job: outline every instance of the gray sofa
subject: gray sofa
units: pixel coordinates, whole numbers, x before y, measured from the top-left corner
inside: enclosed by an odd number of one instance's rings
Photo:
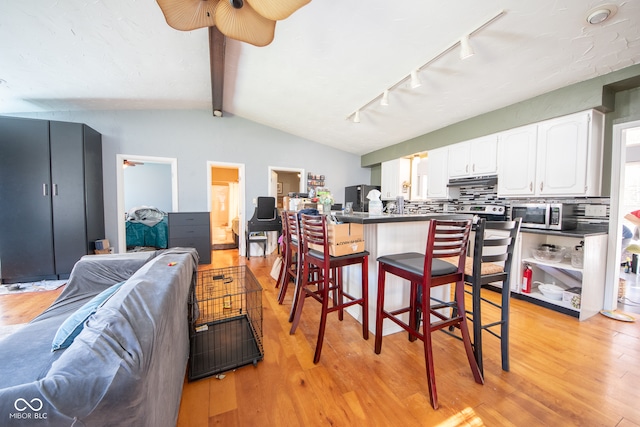
[[[189,304],[191,286],[195,283],[198,260],[196,249],[173,248],[168,250],[127,255],[101,255],[85,257],[76,264],[65,289],[52,305],[26,326],[0,341],[0,425],[71,426],[172,426],[176,424],[189,350],[189,334],[188,319],[196,304]],[[67,348],[52,351],[52,341],[61,324],[102,291],[123,280],[121,287],[89,317],[80,333]]]

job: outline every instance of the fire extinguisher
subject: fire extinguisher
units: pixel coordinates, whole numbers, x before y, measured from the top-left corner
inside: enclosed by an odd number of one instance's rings
[[[530,293],[531,291],[532,277],[532,270],[530,266],[526,265],[524,270],[523,273],[522,292],[525,293]]]

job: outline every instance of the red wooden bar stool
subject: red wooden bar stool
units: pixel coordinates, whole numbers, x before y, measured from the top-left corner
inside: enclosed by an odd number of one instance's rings
[[[425,254],[415,253],[404,253],[378,257],[378,294],[376,317],[375,354],[381,353],[383,319],[389,319],[408,332],[411,340],[419,339],[423,341],[424,347],[426,370],[431,404],[435,410],[438,406],[432,348],[431,332],[452,326],[460,328],[466,353],[475,381],[480,384],[484,383],[483,377],[479,369],[474,355],[464,308],[464,273],[466,252],[471,228],[471,220],[430,220]],[[409,281],[411,285],[410,292],[409,306],[391,311],[384,310],[385,278],[387,272]],[[431,288],[450,284],[455,282],[455,297],[453,301],[439,301],[435,304],[431,304]],[[440,258],[456,257],[458,261],[456,266]],[[408,324],[398,316],[404,313],[410,314]],[[420,311],[425,313],[421,330],[419,318]],[[431,321],[432,316],[437,317],[437,321]],[[442,312],[450,312],[450,317]]]
[[[288,287],[289,280],[293,280],[295,287],[297,283],[297,278],[299,274],[298,270],[300,265],[299,258],[300,253],[299,248],[299,243],[298,220],[296,211],[282,211],[283,233],[283,265],[279,279],[279,289],[278,300],[279,304],[283,303]]]
[[[298,326],[306,297],[311,297],[322,304],[320,323],[314,359],[314,363],[318,363],[320,359],[326,323],[327,314],[337,310],[342,321],[344,308],[354,305],[362,306],[363,313],[362,322],[364,340],[369,338],[368,323],[368,251],[339,256],[331,256],[327,233],[326,216],[316,216],[301,214],[300,231],[302,239],[302,272],[293,321],[290,332],[294,334]],[[343,291],[341,268],[345,266],[361,264],[362,284],[361,297],[355,297]],[[329,294],[331,290],[333,302],[329,307]],[[310,274],[313,268],[317,268],[317,274]]]

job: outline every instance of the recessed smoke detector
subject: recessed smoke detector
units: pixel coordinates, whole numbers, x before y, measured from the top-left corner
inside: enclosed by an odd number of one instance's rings
[[[596,25],[600,24],[615,15],[617,11],[617,7],[614,5],[608,5],[610,4],[596,7],[590,10],[587,14],[586,20],[589,24]]]

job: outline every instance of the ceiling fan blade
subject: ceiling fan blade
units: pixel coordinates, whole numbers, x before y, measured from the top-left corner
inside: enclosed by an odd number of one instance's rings
[[[156,0],[163,13],[168,24],[175,29],[185,31],[193,30],[199,28],[207,27],[215,25],[215,14],[216,6],[222,0]]]
[[[281,20],[285,19],[304,5],[308,4],[312,0],[246,0],[257,13],[266,18],[272,20]]]
[[[216,19],[216,26],[224,35],[233,39],[243,41],[254,45],[260,47],[268,45],[274,38],[276,22],[268,19],[262,16],[252,9],[250,5],[245,3],[242,7],[237,9],[232,6],[228,1],[223,0],[218,3],[215,13]]]

